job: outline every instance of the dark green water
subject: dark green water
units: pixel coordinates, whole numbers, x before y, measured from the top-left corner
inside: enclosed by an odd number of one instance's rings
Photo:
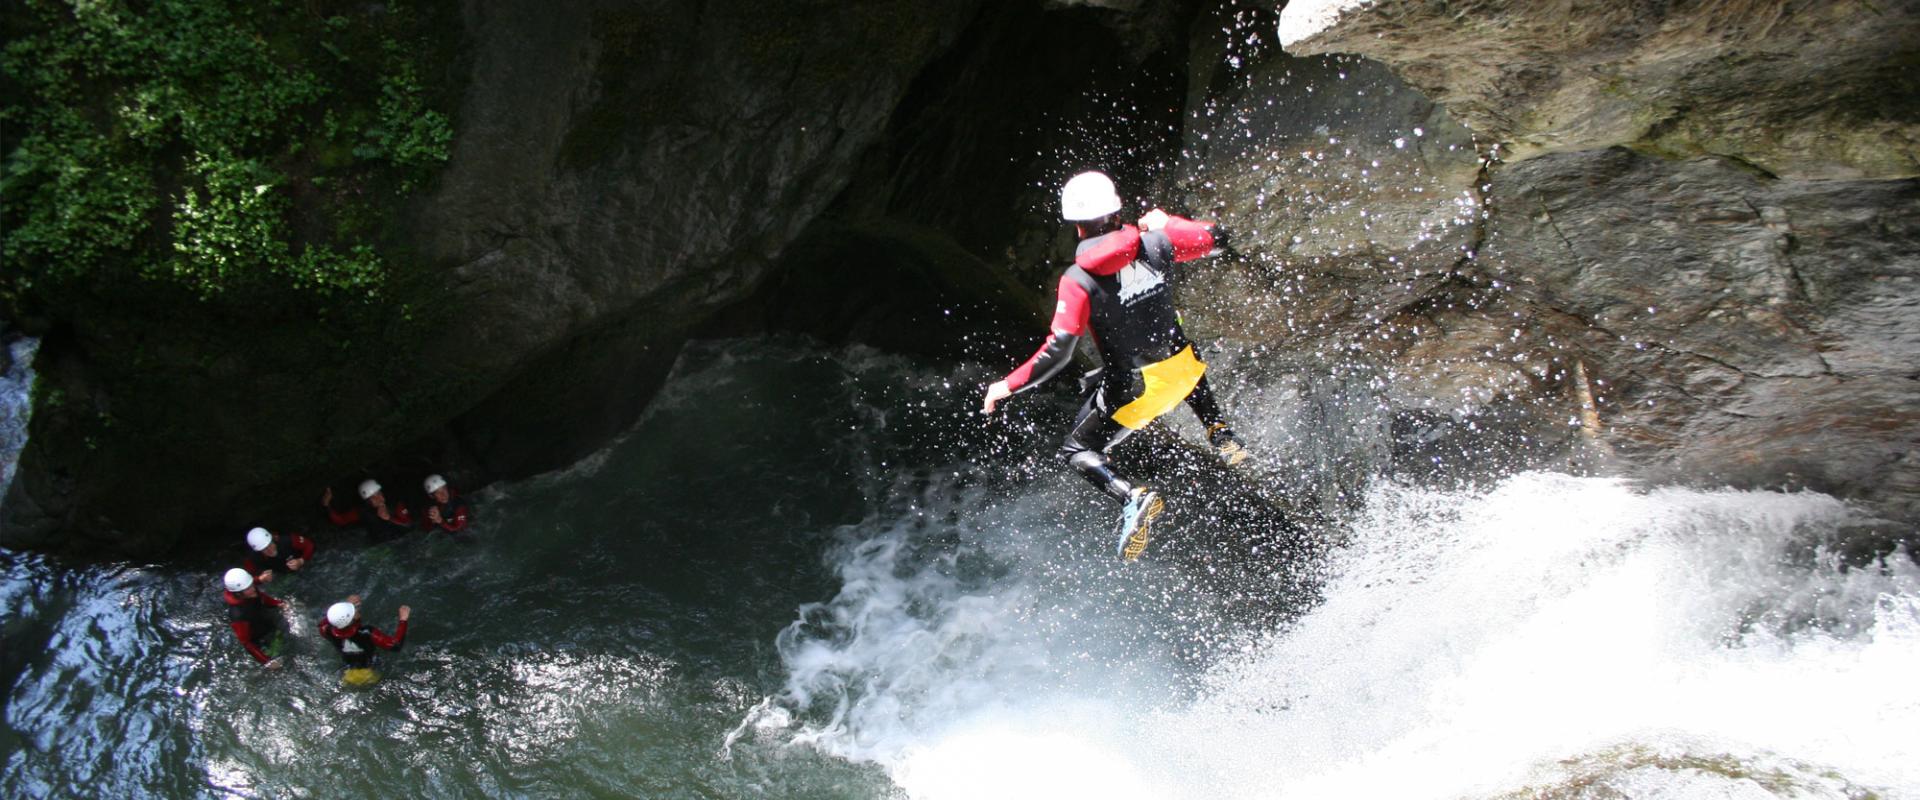
[[[808,797],[883,796],[889,784],[877,771],[803,749],[742,747],[720,758],[723,735],[784,678],[773,640],[802,604],[832,595],[836,582],[820,555],[833,528],[860,519],[870,478],[860,388],[832,354],[798,345],[695,346],[674,384],[623,442],[574,469],[480,494],[471,546],[438,539],[418,546],[364,547],[355,532],[315,529],[320,549],[310,569],[268,588],[292,604],[292,667],[281,673],[255,668],[225,627],[213,568],[126,567],[67,569],[19,554],[4,555],[6,706],[4,781],[9,795],[489,796]],[[385,681],[366,692],[340,689],[338,658],[316,638],[312,627],[326,604],[359,592],[370,621],[389,630],[399,603],[414,608],[408,646],[380,662]]]

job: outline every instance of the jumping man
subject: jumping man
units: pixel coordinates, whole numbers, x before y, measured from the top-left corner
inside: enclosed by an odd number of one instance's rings
[[[1105,366],[1097,384],[1090,390],[1059,454],[1102,492],[1122,503],[1117,550],[1122,559],[1135,560],[1148,546],[1151,522],[1165,507],[1156,491],[1125,479],[1115,471],[1106,453],[1129,435],[1187,400],[1202,383],[1206,369],[1183,332],[1164,276],[1174,264],[1204,257],[1225,244],[1225,232],[1209,222],[1195,222],[1154,209],[1142,217],[1138,227],[1120,222],[1121,201],[1110,178],[1096,171],[1070,178],[1061,191],[1062,217],[1075,224],[1079,239],[1074,264],[1065,270],[1058,283],[1058,299],[1048,338],[1031,358],[986,391],[982,413],[992,414],[1000,401],[1038,385],[1066,368],[1081,337],[1093,335]],[[1207,392],[1204,412],[1196,405],[1215,445],[1229,462],[1245,455],[1218,415]]]

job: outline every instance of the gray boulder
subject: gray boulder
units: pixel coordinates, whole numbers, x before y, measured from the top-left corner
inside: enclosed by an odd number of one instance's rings
[[[1508,159],[1629,144],[1678,157],[1712,154],[1741,159],[1777,176],[1798,178],[1899,178],[1920,175],[1920,59],[1920,6],[1910,2],[1838,3],[1773,0],[1679,5],[1651,0],[1606,3],[1550,4],[1496,0],[1440,3],[1387,0],[1369,3],[1314,0],[1289,4],[1279,30],[1289,52],[1297,54],[1352,53],[1384,63],[1478,133],[1504,145]]]

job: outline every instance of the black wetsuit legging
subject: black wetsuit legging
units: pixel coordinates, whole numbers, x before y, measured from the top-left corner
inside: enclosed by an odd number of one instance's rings
[[[1224,426],[1225,419],[1206,376],[1202,375],[1194,390],[1186,398],[1185,403],[1191,408],[1205,428],[1210,432],[1217,426]]]
[[[1134,486],[1115,473],[1105,453],[1134,432],[1114,419],[1113,412],[1138,397],[1143,390],[1143,382],[1134,369],[1103,369],[1089,388],[1074,422],[1063,442],[1059,455],[1102,492],[1124,502]],[[1202,375],[1197,385],[1184,401],[1209,431],[1217,424],[1224,424],[1223,414],[1206,378]]]
[[[1087,391],[1074,423],[1063,441],[1059,455],[1102,492],[1124,503],[1133,489],[1132,484],[1114,472],[1105,452],[1127,438],[1134,431],[1119,423],[1113,416],[1114,411],[1139,397],[1145,385],[1135,369],[1109,367],[1100,371]]]

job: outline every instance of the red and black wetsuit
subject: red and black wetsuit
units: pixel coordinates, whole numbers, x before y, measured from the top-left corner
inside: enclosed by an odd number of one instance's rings
[[[357,522],[363,523],[374,542],[387,542],[414,531],[414,523],[409,510],[404,504],[388,503],[389,519],[382,519],[370,503],[363,501],[361,505],[343,512],[327,507],[329,518],[337,526],[347,526]]]
[[[228,591],[224,592],[230,626],[249,654],[262,664],[268,663],[272,658],[263,650],[280,630],[281,617],[277,609],[283,606],[283,602],[256,589],[251,598]]]
[[[310,560],[315,550],[315,545],[309,538],[297,533],[280,536],[274,536],[276,554],[272,557],[258,551],[250,551],[241,566],[250,574],[257,576],[267,571],[284,572],[290,571],[286,563],[295,559]]]
[[[371,668],[375,649],[398,650],[403,646],[408,624],[406,620],[399,621],[394,635],[390,636],[369,625],[356,623],[345,629],[336,628],[323,619],[319,624],[319,630],[325,640],[339,652],[348,668]]]
[[[421,527],[429,531],[439,530],[451,533],[466,532],[470,521],[468,504],[452,489],[448,488],[448,500],[444,503],[435,503],[431,494],[426,498],[431,507],[439,509],[440,521],[437,525],[424,513],[420,522]]]
[[[1123,501],[1130,486],[1113,474],[1104,453],[1147,421],[1116,417],[1147,390],[1140,370],[1171,362],[1176,357],[1193,358],[1165,277],[1174,265],[1204,257],[1224,244],[1224,233],[1209,224],[1172,216],[1163,230],[1144,233],[1131,224],[1081,241],[1076,251],[1075,263],[1061,275],[1049,337],[1034,355],[1005,378],[1014,394],[1033,388],[1068,366],[1079,339],[1092,333],[1105,366],[1099,382],[1088,395],[1060,451],[1062,456],[1101,490]],[[1190,396],[1190,388],[1179,391],[1174,404]]]

